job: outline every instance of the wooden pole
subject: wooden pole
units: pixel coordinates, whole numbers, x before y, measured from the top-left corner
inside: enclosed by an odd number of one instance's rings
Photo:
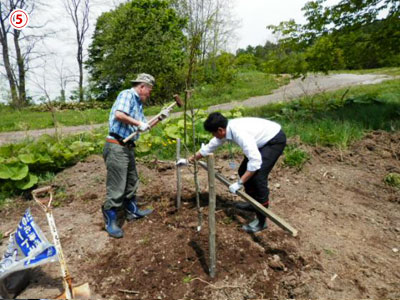
[[[181,207],[181,167],[179,166],[176,167],[177,185],[177,193],[176,204],[176,208],[179,210]],[[181,142],[180,138],[178,138],[177,141],[177,145],[176,152],[177,150],[176,157],[177,162],[180,158]]]
[[[209,197],[209,238],[210,263],[209,272],[211,278],[215,278],[216,268],[216,228],[215,215],[216,201],[215,180],[214,157],[211,153],[208,157],[208,175]]]
[[[298,233],[299,232],[288,223],[284,220],[268,209],[263,206],[249,195],[240,189],[238,192],[237,190],[237,195],[241,197],[252,205],[256,209],[260,212],[267,217],[277,225],[283,229],[287,231],[292,234],[293,237],[296,237]],[[228,187],[231,183],[224,177],[220,174],[216,173],[215,177]],[[199,161],[199,165],[205,169],[207,170],[207,164],[201,161]]]

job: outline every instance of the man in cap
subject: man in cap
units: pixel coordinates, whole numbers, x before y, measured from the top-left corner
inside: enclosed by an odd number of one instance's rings
[[[128,220],[133,220],[141,218],[153,212],[149,209],[142,210],[138,208],[135,194],[138,188],[139,182],[136,166],[134,150],[135,144],[135,140],[139,139],[139,134],[124,144],[123,140],[136,131],[143,132],[150,129],[150,125],[148,124],[143,112],[143,105],[150,96],[153,87],[155,83],[154,77],[145,73],[141,73],[132,81],[132,88],[120,92],[112,107],[109,117],[109,131],[104,148],[103,157],[107,168],[106,189],[106,199],[102,207],[105,224],[105,228],[109,235],[115,238],[119,238],[123,237],[123,230],[118,226],[117,217],[117,210],[122,207],[125,209],[126,215]]]

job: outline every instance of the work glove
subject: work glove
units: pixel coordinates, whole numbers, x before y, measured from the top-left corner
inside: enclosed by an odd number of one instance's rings
[[[168,109],[164,109],[160,112],[160,116],[161,120],[163,120],[169,117],[170,113]]]
[[[243,186],[243,184],[241,180],[239,179],[238,181],[234,183],[229,186],[229,190],[231,193],[236,194],[238,190],[242,188]]]
[[[150,130],[150,125],[148,123],[144,122],[140,122],[139,126],[138,127],[139,131],[143,132],[149,130]]]
[[[176,166],[183,166],[188,165],[188,160],[183,158],[181,159],[180,159],[176,162]]]

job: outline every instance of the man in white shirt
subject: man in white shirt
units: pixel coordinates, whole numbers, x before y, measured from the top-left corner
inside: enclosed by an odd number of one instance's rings
[[[222,114],[216,112],[210,114],[204,124],[204,128],[214,136],[207,145],[204,145],[193,157],[189,158],[189,162],[204,157],[211,153],[221,145],[227,141],[231,141],[237,144],[242,149],[245,156],[238,170],[239,180],[235,183],[229,186],[229,191],[235,193],[244,186],[246,192],[265,207],[269,206],[268,176],[279,157],[282,154],[286,144],[286,137],[279,124],[269,120],[249,117],[233,119],[228,121]],[[252,233],[260,231],[267,228],[266,217],[257,211],[248,203],[242,203],[236,206],[243,209],[248,209],[256,212],[256,217],[252,222],[242,227],[247,232]]]

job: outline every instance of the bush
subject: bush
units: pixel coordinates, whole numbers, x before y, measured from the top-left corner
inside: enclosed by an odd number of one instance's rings
[[[400,174],[396,173],[390,173],[385,176],[384,181],[387,185],[400,189]]]
[[[301,149],[294,145],[289,145],[285,148],[284,155],[284,165],[295,168],[299,171],[303,168],[304,164],[310,159],[310,155],[305,151]]]

